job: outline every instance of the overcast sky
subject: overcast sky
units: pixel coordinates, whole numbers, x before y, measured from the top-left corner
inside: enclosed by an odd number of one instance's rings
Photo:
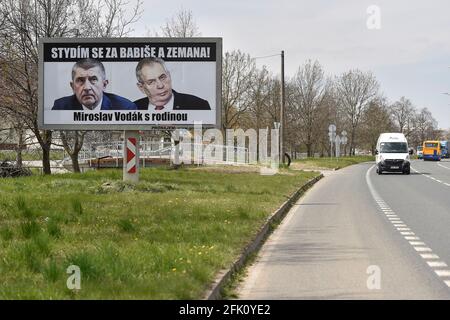
[[[446,129],[450,128],[450,96],[442,94],[450,91],[450,0],[381,0],[377,1],[355,0],[271,0],[228,0],[224,1],[204,0],[145,0],[144,5],[144,15],[135,26],[133,36],[146,36],[148,30],[156,30],[182,8],[191,10],[203,37],[223,37],[224,52],[239,49],[255,57],[267,56],[285,51],[285,65],[287,77],[293,76],[300,65],[308,59],[318,59],[327,74],[333,76],[354,68],[372,71],[380,83],[382,92],[392,102],[404,96],[410,99],[417,108],[427,107],[438,122],[440,127]],[[368,30],[366,23],[370,15],[366,9],[373,4],[380,8],[381,30]],[[279,74],[280,64],[279,56],[257,60],[259,67],[265,63],[274,74]]]

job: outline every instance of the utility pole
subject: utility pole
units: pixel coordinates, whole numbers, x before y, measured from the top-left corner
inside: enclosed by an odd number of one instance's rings
[[[285,162],[284,142],[285,122],[284,118],[285,100],[285,93],[284,72],[284,50],[282,50],[281,53],[281,96],[280,117],[280,125],[281,123],[280,132],[280,144],[281,160],[280,162],[284,164]]]

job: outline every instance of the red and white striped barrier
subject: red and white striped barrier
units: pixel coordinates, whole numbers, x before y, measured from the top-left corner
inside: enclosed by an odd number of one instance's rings
[[[136,173],[136,151],[137,139],[135,138],[129,138],[128,137],[126,146],[127,156],[127,162],[126,167],[127,173]]]

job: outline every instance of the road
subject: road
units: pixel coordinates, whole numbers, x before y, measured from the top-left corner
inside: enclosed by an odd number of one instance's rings
[[[300,199],[261,249],[254,264],[249,267],[246,277],[237,290],[240,299],[450,299],[450,217],[450,161],[428,162],[412,161],[411,175],[391,174],[376,175],[374,163],[366,163],[352,166],[336,171],[322,179]]]

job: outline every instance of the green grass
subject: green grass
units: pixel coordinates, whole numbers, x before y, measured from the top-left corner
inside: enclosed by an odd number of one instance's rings
[[[327,157],[319,158],[310,158],[295,160],[293,164],[293,168],[308,169],[322,169],[320,168],[326,169],[343,168],[350,165],[357,164],[363,162],[371,161],[375,161],[375,156],[355,156],[351,157],[347,156],[348,157],[332,158]]]
[[[38,149],[36,150],[28,150],[30,151],[24,150],[22,153],[22,160],[25,161],[33,161],[42,160],[42,151]],[[12,151],[0,151],[0,160],[3,161],[3,160],[14,161],[16,160],[16,151],[10,150]],[[60,150],[51,150],[50,153],[50,160],[59,160],[63,159],[64,153],[64,151]]]
[[[122,170],[91,171],[84,174],[73,174],[46,176],[34,176],[0,180],[0,299],[200,299],[219,271],[232,263],[271,213],[292,193],[318,173],[287,170],[273,176],[262,176],[257,173],[193,169],[169,170],[161,168],[141,170],[141,183],[137,185],[122,182]],[[69,276],[66,271],[71,264],[81,268],[81,290],[71,292],[65,284]]]

